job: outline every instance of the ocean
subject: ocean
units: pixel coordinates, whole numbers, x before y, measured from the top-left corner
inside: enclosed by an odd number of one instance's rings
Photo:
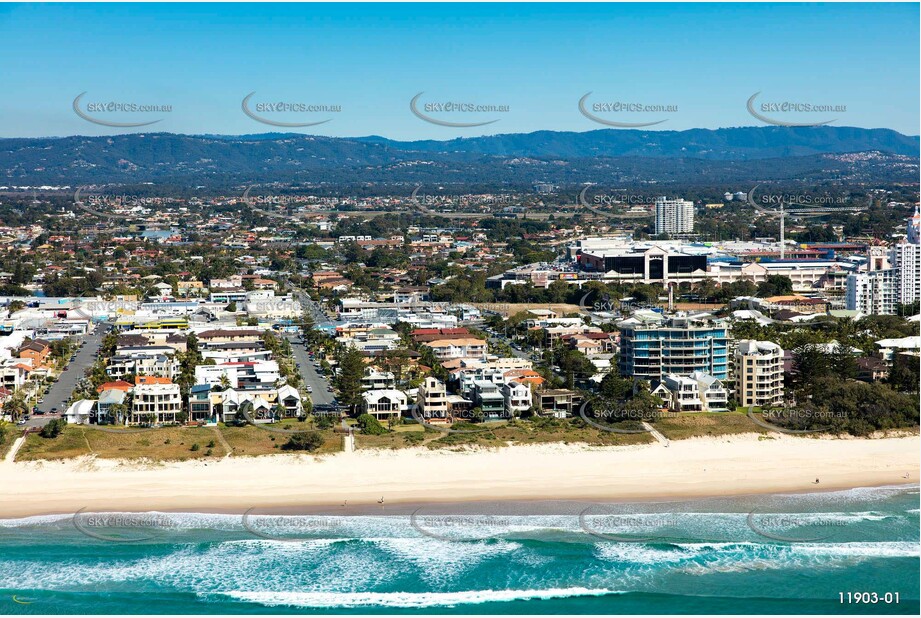
[[[598,504],[553,501],[399,506],[343,506],[331,509],[252,510],[244,514],[166,513],[126,514],[81,513],[0,520],[0,614],[247,614],[252,613],[295,614],[734,614],[919,614],[919,495],[917,487],[900,486],[817,493],[662,502]]]

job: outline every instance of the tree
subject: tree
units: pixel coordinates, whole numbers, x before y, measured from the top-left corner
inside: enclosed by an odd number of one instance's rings
[[[23,391],[19,390],[2,406],[5,414],[9,415],[12,421],[15,422],[25,414],[28,410],[24,396]]]
[[[362,414],[357,418],[357,423],[360,428],[362,433],[368,435],[382,435],[388,433],[388,430],[382,426],[380,422],[373,416],[369,414]]]
[[[58,418],[52,420],[48,423],[40,430],[39,435],[44,438],[53,439],[62,433],[66,426],[66,420],[62,418]]]
[[[921,382],[921,370],[919,370],[919,362],[917,358],[906,354],[895,353],[893,356],[892,367],[888,380],[890,385],[895,389],[902,392],[915,393],[919,392],[919,382]]]
[[[122,425],[125,424],[129,409],[125,403],[114,403],[109,408],[109,414],[112,418],[114,424]]]
[[[783,275],[768,275],[765,280],[757,285],[757,296],[762,297],[766,297],[790,294],[793,290],[792,280],[788,277]]]
[[[335,384],[340,394],[340,401],[344,404],[349,406],[353,414],[361,402],[361,379],[363,378],[365,365],[361,352],[354,347],[348,347],[339,356],[338,360],[339,366]]]

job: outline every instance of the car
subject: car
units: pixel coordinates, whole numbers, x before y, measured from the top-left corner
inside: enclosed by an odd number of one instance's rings
[[[53,407],[50,409],[50,413],[53,414],[57,413],[58,409],[57,407]]]
[[[334,389],[333,388],[330,384],[328,387],[327,385],[327,392],[333,392]]]
[[[43,403],[44,400],[42,396],[41,398],[38,399],[38,403]]]
[[[312,386],[307,385],[306,390],[308,393],[312,393],[313,391]]]
[[[17,422],[17,425],[21,426],[26,424],[27,421],[24,419],[22,419]]]
[[[38,409],[34,409],[33,412],[35,415],[40,416],[45,414],[45,411],[43,410]]]

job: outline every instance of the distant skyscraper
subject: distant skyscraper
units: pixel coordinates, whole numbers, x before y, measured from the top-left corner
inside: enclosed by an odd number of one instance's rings
[[[655,231],[656,235],[669,234],[683,234],[692,232],[694,224],[694,207],[693,202],[681,199],[670,200],[665,197],[659,197],[656,201],[656,218]]]

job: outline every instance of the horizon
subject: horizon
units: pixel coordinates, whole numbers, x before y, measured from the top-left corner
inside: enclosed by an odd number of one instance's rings
[[[314,133],[305,133],[268,131],[261,133],[186,133],[167,131],[140,131],[103,135],[93,135],[85,133],[78,133],[67,135],[53,135],[30,137],[8,137],[0,136],[0,140],[32,139],[36,140],[49,139],[94,138],[159,135],[170,135],[180,137],[205,138],[248,138],[287,139],[292,137],[349,140],[365,140],[374,138],[401,143],[426,142],[446,142],[469,139],[499,138],[509,136],[531,135],[544,132],[564,134],[584,134],[600,131],[623,132],[627,133],[631,132],[682,133],[694,131],[709,131],[714,132],[730,130],[781,128],[802,129],[809,129],[817,127],[778,127],[747,125],[715,128],[695,127],[680,130],[668,129],[618,129],[608,128],[588,129],[580,131],[545,129],[537,129],[532,131],[509,133],[497,133],[451,137],[404,140],[391,138],[377,134],[338,136],[325,135]],[[904,137],[921,139],[920,134],[908,134],[884,127],[869,128],[850,126],[830,126],[826,128],[843,129],[855,129],[863,131],[892,131]]]
[[[611,122],[656,131],[768,126],[772,121],[890,129],[908,136],[919,136],[918,4],[855,4],[840,5],[762,4],[645,5],[629,4],[414,4],[412,12],[381,4],[327,5],[118,5],[89,3],[77,5],[3,5],[0,9],[0,51],[21,61],[5,71],[9,95],[0,106],[0,136],[8,138],[53,137],[159,132],[187,135],[255,135],[272,132],[270,123],[310,125],[277,131],[342,138],[379,136],[396,141],[438,140],[551,131],[588,132]],[[445,112],[441,104],[482,105],[491,111]],[[154,112],[105,110],[108,103],[156,107]],[[832,111],[819,113],[783,111],[789,106],[817,105]],[[150,122],[148,126],[107,126]],[[650,109],[611,109],[619,105]]]

